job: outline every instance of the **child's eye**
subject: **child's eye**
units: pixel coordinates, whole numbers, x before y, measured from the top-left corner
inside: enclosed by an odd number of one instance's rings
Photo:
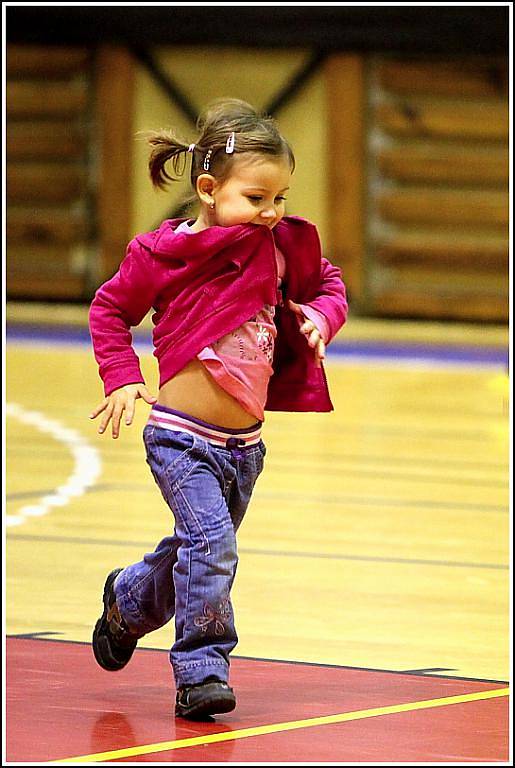
[[[262,196],[256,195],[248,195],[247,197],[250,201],[258,203],[258,202],[262,202],[264,198]],[[286,200],[287,199],[283,196],[279,196],[275,198],[274,202],[281,202]]]

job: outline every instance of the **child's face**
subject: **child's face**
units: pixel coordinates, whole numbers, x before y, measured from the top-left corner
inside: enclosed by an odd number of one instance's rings
[[[247,223],[263,225],[272,229],[285,214],[285,196],[288,189],[291,175],[290,165],[287,158],[255,155],[235,156],[230,175],[220,185],[216,185],[212,195],[215,205],[212,223],[225,227]]]

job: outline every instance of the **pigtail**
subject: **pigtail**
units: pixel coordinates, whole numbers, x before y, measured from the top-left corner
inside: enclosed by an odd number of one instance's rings
[[[177,181],[184,173],[186,165],[186,158],[190,145],[179,139],[170,131],[158,131],[146,133],[144,137],[148,143],[152,147],[148,163],[150,175],[153,185],[159,189],[164,190],[169,182]],[[171,160],[173,171],[173,176],[169,173],[165,166]]]
[[[189,153],[191,157],[190,181],[194,191],[199,176],[204,173],[209,173],[221,183],[226,179],[231,170],[235,157],[243,153],[260,154],[276,157],[286,157],[289,161],[292,173],[295,166],[295,159],[291,147],[281,134],[275,120],[266,114],[258,112],[248,103],[236,98],[223,98],[212,101],[198,118],[196,126],[199,135],[196,143],[189,144],[177,137],[173,131],[167,130],[154,131],[139,134],[152,147],[148,163],[150,175],[154,187],[164,190],[169,182],[177,181],[184,174]],[[173,174],[168,171],[167,163],[171,163]]]

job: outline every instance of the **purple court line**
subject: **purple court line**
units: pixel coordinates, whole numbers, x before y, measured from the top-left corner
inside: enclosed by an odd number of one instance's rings
[[[390,342],[346,341],[334,340],[330,345],[327,352],[328,357],[334,356],[343,359],[364,358],[402,361],[419,360],[454,363],[494,365],[502,366],[508,369],[509,363],[509,349],[503,346],[425,344],[418,342]],[[6,323],[6,342],[24,341],[36,343],[90,345],[91,341],[88,329],[81,327],[38,324],[18,324]],[[151,333],[144,334],[133,332],[134,343],[141,348],[151,348]]]
[[[389,359],[393,358],[408,360],[418,359],[453,362],[493,364],[498,364],[508,368],[509,360],[509,350],[504,347],[491,346],[487,347],[483,346],[428,344],[423,344],[419,342],[376,342],[361,341],[357,342],[332,342],[328,351],[347,357],[363,358],[364,357]]]

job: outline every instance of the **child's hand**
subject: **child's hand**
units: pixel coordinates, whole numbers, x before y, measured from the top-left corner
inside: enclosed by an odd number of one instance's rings
[[[309,346],[314,348],[317,367],[320,367],[321,361],[325,359],[325,344],[318,329],[313,322],[305,317],[300,306],[291,300],[289,300],[289,307],[297,316],[300,324],[299,331],[305,335]]]
[[[101,413],[105,412],[99,427],[98,432],[102,434],[111,420],[112,424],[112,437],[117,438],[119,434],[120,423],[124,409],[125,411],[125,422],[128,427],[132,423],[135,409],[135,400],[141,398],[151,405],[155,403],[157,398],[150,393],[144,384],[138,383],[124,386],[114,391],[98,406],[94,409],[90,415],[91,420],[95,418]]]

